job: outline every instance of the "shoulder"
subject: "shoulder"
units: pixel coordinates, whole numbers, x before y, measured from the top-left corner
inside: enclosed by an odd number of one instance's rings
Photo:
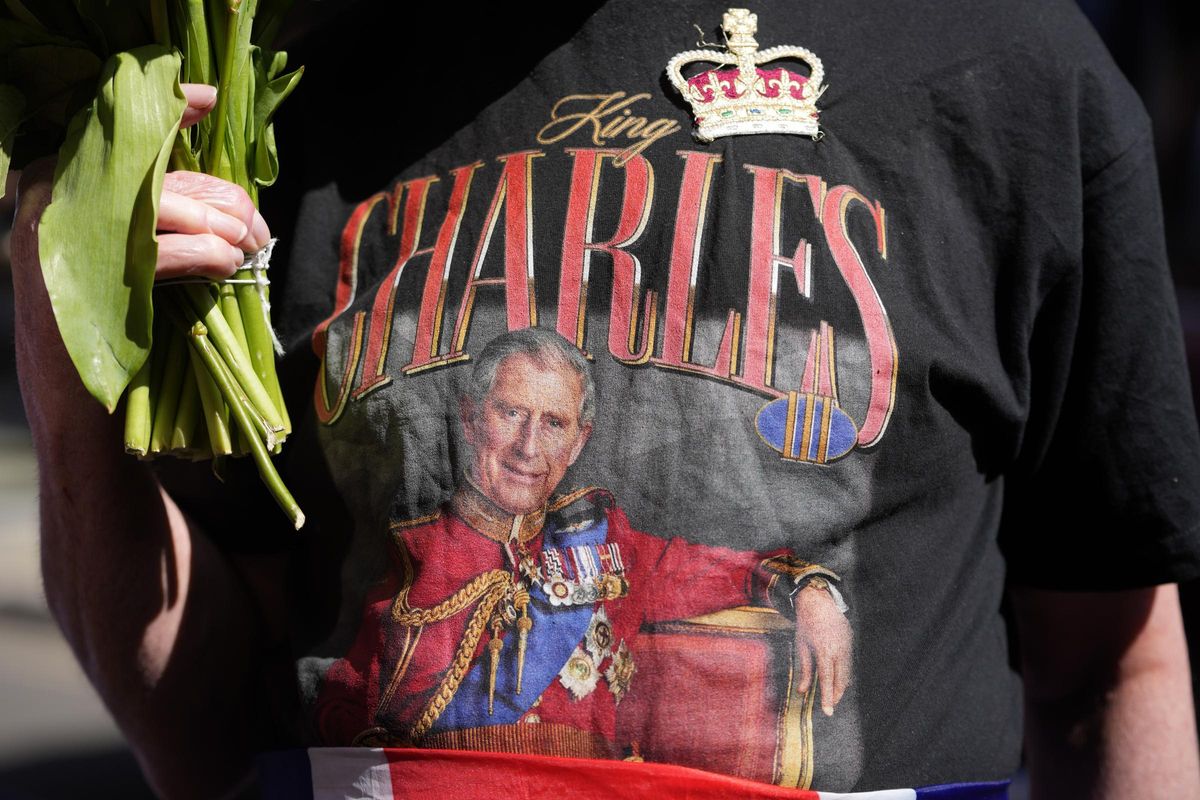
[[[394,544],[393,551],[413,550],[432,537],[437,537],[444,531],[447,521],[447,515],[441,508],[432,513],[408,519],[391,519],[388,526],[390,541]]]
[[[596,486],[587,486],[573,489],[553,497],[547,507],[548,519],[553,520],[559,529],[570,528],[582,528],[606,518],[611,526],[628,527],[628,519],[619,507],[615,495],[607,489]]]

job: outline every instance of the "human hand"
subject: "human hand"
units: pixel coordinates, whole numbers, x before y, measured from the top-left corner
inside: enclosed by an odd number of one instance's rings
[[[199,173],[179,171],[167,173],[164,178],[157,224],[159,246],[156,267],[156,279],[195,275],[216,279],[228,278],[244,262],[244,253],[258,250],[270,240],[270,232],[265,221],[243,189],[227,181]],[[47,158],[32,163],[22,171],[17,215],[13,236],[14,262],[38,264],[36,241],[32,234],[50,198],[55,159]],[[200,84],[182,84],[182,89],[188,103],[181,120],[181,128],[193,125],[212,111],[216,98],[216,88]]]
[[[852,665],[852,633],[848,622],[827,589],[810,583],[794,596],[795,621],[796,689],[802,695],[810,689],[814,676],[819,684],[821,708],[826,716],[831,716],[849,684]]]
[[[245,252],[253,252],[266,245],[271,235],[265,221],[243,189],[227,181],[199,173],[180,171],[168,172],[164,178],[157,225],[159,246],[156,267],[156,279],[193,275],[218,279],[230,277],[243,263]],[[215,107],[216,91],[214,87],[198,84],[181,84],[187,103],[180,127],[189,127],[204,118]]]

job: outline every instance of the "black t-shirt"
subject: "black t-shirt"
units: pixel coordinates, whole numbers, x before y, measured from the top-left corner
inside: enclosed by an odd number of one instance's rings
[[[453,575],[503,564],[503,543],[469,536],[442,550],[432,546],[468,517],[447,501],[472,487],[491,500],[479,440],[463,436],[464,398],[483,347],[507,330],[533,325],[557,331],[587,356],[597,395],[590,436],[555,492],[599,486],[588,521],[549,523],[531,554],[538,579],[512,578],[538,601],[569,541],[551,543],[551,530],[598,531],[629,553],[652,540],[692,547],[648,579],[656,590],[575,604],[593,611],[577,648],[587,662],[550,670],[542,696],[530,691],[517,724],[563,724],[604,738],[614,750],[775,781],[786,715],[790,638],[693,614],[672,628],[654,597],[694,596],[717,562],[745,585],[747,559],[817,568],[853,630],[850,686],[832,716],[810,713],[811,786],[846,791],[1005,777],[1017,767],[1021,740],[1020,683],[1010,664],[1001,604],[1005,581],[1058,589],[1121,589],[1196,576],[1200,456],[1164,251],[1147,120],[1137,99],[1070,2],[771,4],[756,7],[758,46],[801,45],[822,59],[827,90],[819,102],[822,139],[774,133],[695,140],[690,110],[664,74],[669,58],[696,45],[695,22],[715,41],[725,7],[714,3],[612,0],[586,20],[560,19],[564,43],[542,58],[516,19],[463,36],[439,13],[401,30],[364,5],[334,30],[361,38],[310,54],[307,92],[283,126],[313,122],[292,152],[283,127],[284,206],[299,201],[274,302],[289,353],[282,368],[298,430],[279,461],[310,522],[292,548],[292,621],[306,744],[352,744],[346,727],[383,728],[360,742],[422,745],[423,729],[386,705],[409,689],[404,656],[427,665],[424,690],[445,688],[472,611],[418,625],[394,610],[418,595],[431,607],[455,594]],[[650,607],[628,642],[629,663],[596,643],[596,618],[619,622],[635,596]],[[767,595],[784,596],[818,573],[766,569]],[[260,533],[241,533],[267,547],[286,538],[268,509]],[[716,730],[706,708],[747,709],[742,723]],[[464,712],[460,728],[485,728],[499,742],[500,722]],[[463,669],[487,670],[486,630]],[[510,618],[490,633],[513,651],[517,624]],[[333,699],[354,711],[325,726]],[[729,752],[769,753],[750,765]],[[421,652],[417,634],[448,650]],[[343,62],[336,86],[319,76]],[[745,590],[748,605],[773,603]]]

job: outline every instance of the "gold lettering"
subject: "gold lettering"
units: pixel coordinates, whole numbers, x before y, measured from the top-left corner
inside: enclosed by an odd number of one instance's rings
[[[632,113],[627,108],[622,111],[623,116],[613,120],[606,124],[600,131],[600,135],[606,139],[616,135],[632,121],[628,116]]]
[[[648,93],[628,94],[622,90],[607,94],[576,94],[562,97],[552,107],[549,121],[538,131],[536,139],[539,144],[554,144],[582,131],[596,146],[605,146],[612,137],[623,136],[632,143],[614,162],[619,167],[655,142],[680,130],[679,122],[668,118],[650,119],[634,115],[631,106],[652,96]]]
[[[655,121],[643,128],[640,133],[641,140],[622,151],[614,160],[613,164],[619,167],[623,165],[631,158],[641,153],[657,141],[681,130],[679,125],[676,121],[663,118]]]

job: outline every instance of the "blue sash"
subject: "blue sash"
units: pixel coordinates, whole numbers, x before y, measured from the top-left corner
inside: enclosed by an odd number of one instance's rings
[[[466,728],[516,723],[557,676],[587,632],[594,610],[594,604],[563,606],[551,606],[540,584],[530,589],[531,599],[528,612],[533,625],[528,636],[521,695],[516,694],[518,636],[513,629],[506,632],[497,667],[493,713],[488,715],[488,692],[490,657],[486,650],[473,666],[446,708],[430,729],[433,733]],[[580,529],[547,527],[543,548],[606,544],[608,521],[602,514],[599,519]]]

